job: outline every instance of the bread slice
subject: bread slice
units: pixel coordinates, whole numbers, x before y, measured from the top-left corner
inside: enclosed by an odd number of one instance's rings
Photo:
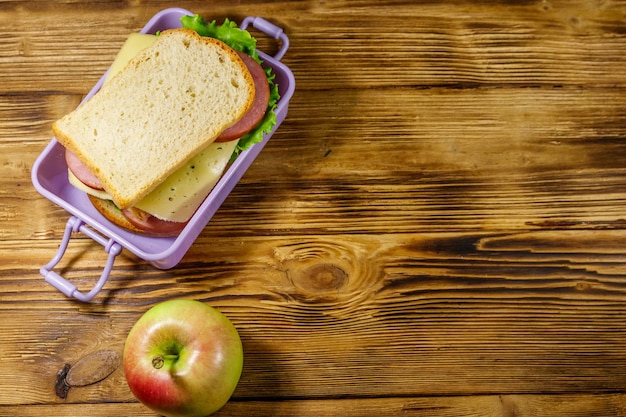
[[[88,198],[97,211],[101,213],[108,220],[113,223],[136,233],[143,233],[141,229],[136,227],[125,217],[117,206],[111,200],[103,199],[87,194]]]
[[[199,36],[195,31],[187,29],[174,29],[162,32],[154,44],[140,53],[96,94],[73,111],[53,124],[53,131],[58,141],[79,157],[82,161],[99,179],[118,207],[123,208],[131,207],[198,152],[208,146],[225,129],[237,122],[251,107],[255,93],[253,79],[243,62],[233,50],[218,40]]]

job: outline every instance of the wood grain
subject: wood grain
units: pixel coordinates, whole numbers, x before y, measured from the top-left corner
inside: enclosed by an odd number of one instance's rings
[[[155,415],[132,398],[121,368],[99,383],[71,389],[65,401],[54,396],[54,379],[59,369],[101,349],[121,350],[127,332],[142,313],[157,302],[176,297],[200,299],[222,310],[239,329],[245,352],[244,373],[233,398],[217,416],[402,416],[626,416],[626,198],[626,2],[617,0],[492,2],[329,1],[185,2],[176,4],[209,18],[263,16],[284,28],[292,43],[283,60],[296,76],[296,92],[290,103],[288,117],[177,267],[160,271],[125,250],[116,260],[114,272],[94,303],[73,303],[44,282],[38,271],[55,254],[69,214],[37,193],[31,183],[32,164],[51,138],[50,123],[75,107],[106,69],[129,32],[138,30],[157,11],[172,5],[165,2],[34,2],[6,1],[0,4],[0,147],[0,403],[0,416]],[[106,256],[101,246],[77,233],[57,269],[83,289],[89,289],[100,275]],[[276,41],[260,36],[260,48],[275,51]]]
[[[619,394],[610,395],[562,395],[552,396],[530,395],[476,396],[468,397],[394,398],[353,400],[355,399],[297,400],[284,402],[238,401],[231,401],[215,415],[220,417],[237,416],[291,416],[295,413],[300,416],[336,416],[359,417],[376,415],[435,416],[451,417],[462,415],[474,416],[479,415],[513,415],[523,417],[532,417],[540,414],[582,416],[623,415],[623,400]],[[19,415],[25,417],[34,417],[53,412],[60,417],[73,417],[77,412],[83,415],[112,415],[155,416],[144,407],[131,403],[122,404],[87,404],[67,405],[20,407],[0,407],[0,411],[8,415]]]

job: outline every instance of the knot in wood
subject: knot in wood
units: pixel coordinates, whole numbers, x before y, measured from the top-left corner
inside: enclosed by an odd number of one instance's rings
[[[327,263],[313,265],[308,267],[292,278],[295,285],[304,290],[314,293],[324,293],[338,290],[346,284],[348,280],[348,275],[343,269],[335,265]]]

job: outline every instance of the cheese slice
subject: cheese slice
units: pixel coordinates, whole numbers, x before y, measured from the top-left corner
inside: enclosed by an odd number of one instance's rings
[[[171,175],[159,186],[134,206],[162,220],[181,222],[187,222],[206,197],[218,182],[234,151],[238,140],[211,144]],[[123,45],[110,68],[104,83],[108,81],[124,68],[135,55],[152,44],[157,39],[155,35],[132,33]],[[77,188],[96,197],[104,199],[111,199],[110,195],[104,191],[96,190],[89,187],[76,178],[72,172],[68,170],[69,182]]]
[[[188,220],[218,182],[237,144],[237,140],[221,143],[213,143],[170,176],[154,190],[134,206],[160,219],[179,222],[184,222]],[[111,200],[111,196],[106,191],[94,189],[85,185],[68,169],[69,182],[78,189],[99,198]]]
[[[140,52],[153,44],[156,39],[155,35],[136,33],[131,33],[116,56],[110,68],[104,83],[105,84],[115,75],[126,66],[131,59]]]
[[[214,187],[220,178],[237,144],[237,140],[227,142],[211,144],[179,169],[139,202],[134,206],[161,219],[180,222],[184,222],[188,220]]]
[[[68,171],[68,179],[70,184],[82,191],[86,193],[102,199],[111,200],[111,196],[106,192],[107,191],[94,189],[86,185],[77,178],[69,168]]]

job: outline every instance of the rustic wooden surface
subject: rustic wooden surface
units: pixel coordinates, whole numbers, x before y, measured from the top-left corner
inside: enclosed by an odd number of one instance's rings
[[[155,12],[174,4],[156,1],[51,2],[36,0],[0,2],[0,167],[0,416],[153,416],[132,397],[120,368],[99,384],[71,389],[65,401],[54,396],[56,371],[99,349],[120,349],[132,324],[150,305],[174,297],[196,298],[219,308],[237,325],[245,348],[245,366],[239,387],[218,416],[626,416],[626,2],[614,0],[560,1],[330,1],[178,2],[208,19],[261,15],[284,28],[292,43],[283,60],[298,80],[288,117],[176,269],[161,271],[126,253],[118,257],[110,282],[92,304],[76,303],[45,284],[38,271],[55,254],[68,214],[36,192],[29,178],[33,162],[51,138],[50,123],[73,108],[107,68],[128,33],[140,29]],[[60,268],[83,288],[92,286],[105,261],[101,246],[76,235]],[[271,51],[274,41],[261,38],[259,45]]]

